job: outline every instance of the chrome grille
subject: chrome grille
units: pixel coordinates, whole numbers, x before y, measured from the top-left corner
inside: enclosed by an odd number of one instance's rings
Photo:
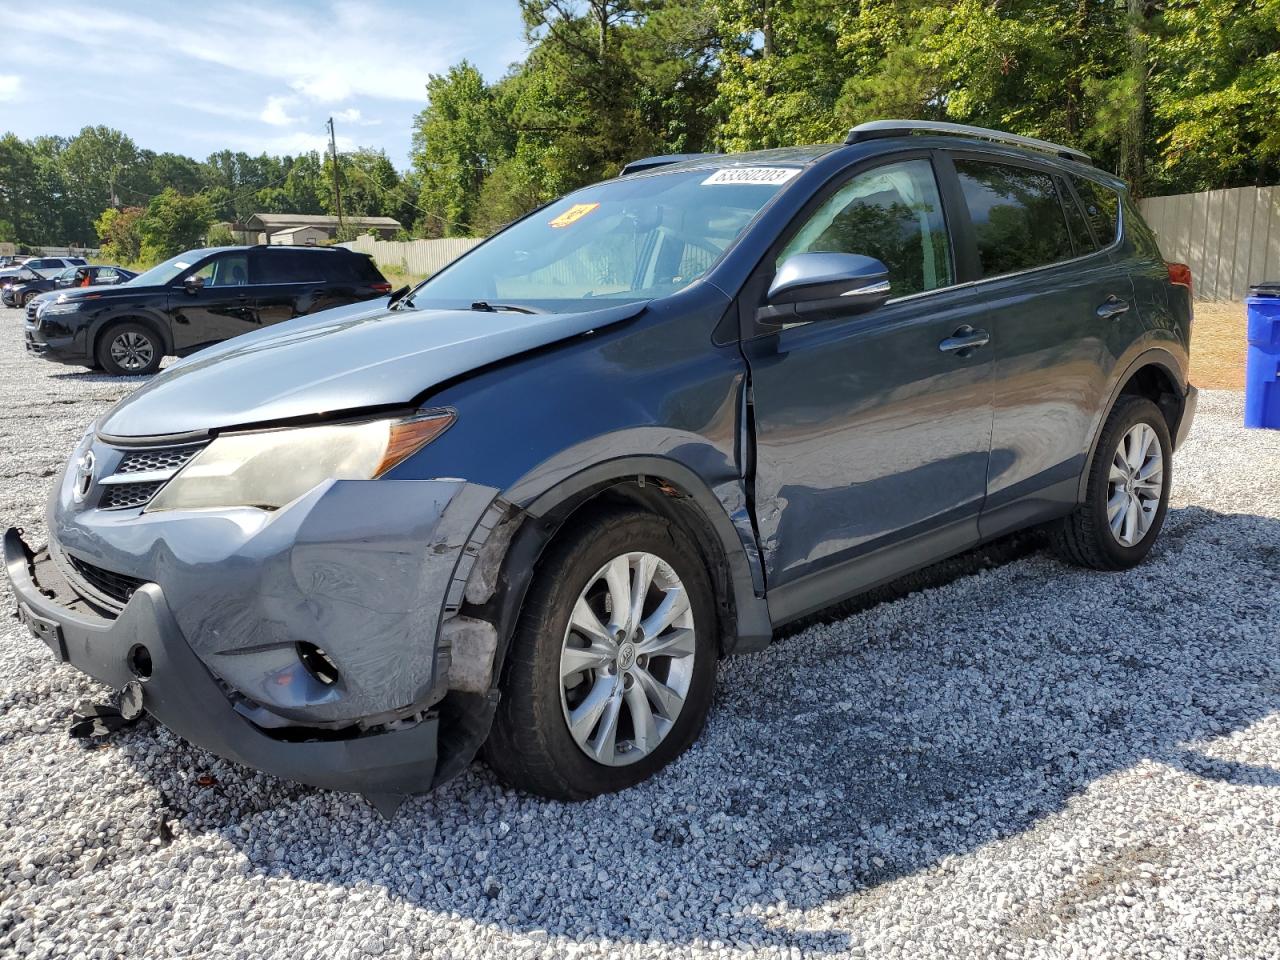
[[[131,450],[125,453],[114,473],[120,474],[168,470],[176,471],[187,463],[201,448],[195,445],[189,446]]]
[[[164,485],[163,481],[115,484],[104,486],[100,507],[104,509],[124,509],[141,506],[149,502]]]
[[[37,300],[33,300],[26,305],[26,320],[31,323],[35,323],[38,310],[40,304]]]

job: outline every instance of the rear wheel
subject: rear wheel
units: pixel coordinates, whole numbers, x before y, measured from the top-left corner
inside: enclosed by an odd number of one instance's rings
[[[1136,396],[1121,396],[1105,422],[1090,472],[1085,502],[1055,527],[1053,540],[1055,551],[1068,562],[1100,570],[1125,570],[1142,561],[1150,550],[1163,524],[1170,491],[1172,445],[1165,417],[1151,400]]]
[[[126,322],[112,326],[100,336],[97,354],[98,362],[107,373],[117,376],[150,374],[157,370],[163,355],[163,349],[156,334],[146,326],[135,322]]]
[[[715,615],[709,578],[699,554],[675,526],[651,514],[631,512],[600,515],[555,543],[536,571],[503,672],[501,704],[485,751],[486,760],[499,777],[512,786],[557,799],[581,799],[625,788],[648,778],[684,751],[702,730],[712,695],[716,668]]]

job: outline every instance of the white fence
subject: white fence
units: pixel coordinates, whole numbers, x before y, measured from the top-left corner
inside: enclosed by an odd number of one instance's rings
[[[362,235],[354,241],[339,245],[371,255],[378,267],[388,267],[421,276],[430,276],[479,243],[479,239],[460,238],[404,241],[385,241]]]
[[[1143,217],[1156,233],[1165,259],[1188,264],[1192,270],[1194,295],[1200,300],[1239,300],[1246,296],[1249,285],[1266,280],[1280,280],[1280,187],[1249,187],[1143,199],[1139,204]]]

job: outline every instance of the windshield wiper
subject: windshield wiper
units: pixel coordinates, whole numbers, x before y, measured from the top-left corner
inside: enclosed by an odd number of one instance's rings
[[[486,301],[480,300],[474,302],[470,305],[470,309],[474,311],[485,312],[492,312],[505,311],[516,312],[524,314],[538,314],[540,311],[523,306],[508,304],[496,304]]]

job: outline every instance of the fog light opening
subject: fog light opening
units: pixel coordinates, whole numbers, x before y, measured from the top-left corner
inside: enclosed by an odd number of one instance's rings
[[[335,684],[339,678],[339,672],[336,665],[322,649],[313,644],[306,642],[299,642],[295,645],[297,654],[302,663],[314,679],[326,686]]]
[[[141,644],[135,644],[129,651],[127,657],[127,663],[130,670],[138,679],[145,680],[151,677],[153,669],[152,659],[147,647]]]

